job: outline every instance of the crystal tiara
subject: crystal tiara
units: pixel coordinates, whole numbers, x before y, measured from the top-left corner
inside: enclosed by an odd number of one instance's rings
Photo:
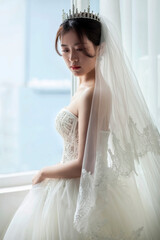
[[[83,12],[79,11],[81,12],[78,12],[78,8],[75,8],[75,6],[73,3],[72,8],[72,13],[70,8],[69,10],[69,14],[64,12],[64,8],[63,10],[62,19],[63,23],[65,20],[77,18],[83,18],[92,19],[97,21],[100,22],[99,14],[94,14],[92,10],[92,12],[90,12],[90,4],[88,7],[88,11],[84,10]]]

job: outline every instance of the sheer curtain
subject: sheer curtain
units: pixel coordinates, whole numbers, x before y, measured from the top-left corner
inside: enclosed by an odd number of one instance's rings
[[[144,96],[153,118],[160,130],[160,43],[160,24],[159,26],[160,18],[160,1],[158,0],[100,0],[100,13],[106,16],[115,26],[119,32],[126,52],[136,74],[142,92]]]

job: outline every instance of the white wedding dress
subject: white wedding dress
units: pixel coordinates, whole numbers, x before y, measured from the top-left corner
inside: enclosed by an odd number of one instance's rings
[[[4,237],[4,240],[74,240],[85,239],[73,228],[73,221],[79,187],[80,178],[75,178],[73,179],[47,179],[40,183],[32,186],[32,188],[25,198],[21,205],[14,216],[10,224]],[[63,138],[64,140],[64,149],[61,164],[65,162],[74,160],[77,158],[78,132],[78,118],[73,114],[66,109],[64,107],[57,115],[55,120],[56,128]]]
[[[73,179],[47,179],[40,183],[32,186],[32,188],[25,198],[21,205],[15,214],[8,228],[4,237],[4,240],[83,240],[88,240],[91,238],[82,236],[74,227],[73,223],[79,188],[80,178],[75,178]],[[155,218],[156,212],[151,213],[147,212],[145,217],[142,209],[139,194],[139,190],[135,187],[134,178],[130,177],[124,187],[122,182],[113,186],[108,187],[108,201],[105,207],[99,198],[97,205],[100,209],[101,214],[91,216],[97,219],[97,225],[98,225],[100,218],[106,219],[103,230],[99,234],[99,236],[95,236],[94,239],[101,240],[132,240],[143,239],[158,240],[158,235],[154,234],[156,238],[150,239],[148,234],[147,238],[142,234],[144,226],[150,235],[153,230],[143,225],[143,218],[148,219],[148,226],[153,226],[157,229],[159,229],[158,222],[154,220],[159,218]],[[64,140],[64,149],[61,164],[65,162],[75,160],[78,154],[78,117],[76,116],[65,108],[63,108],[57,115],[55,121],[56,128]],[[149,204],[149,199],[143,199],[144,206],[147,210],[147,200]]]

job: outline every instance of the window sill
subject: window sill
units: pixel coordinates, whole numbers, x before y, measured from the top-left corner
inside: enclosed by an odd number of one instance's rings
[[[31,189],[32,185],[23,185],[25,186],[20,186],[5,188],[0,188],[0,195],[3,194],[9,193],[7,194],[18,192],[27,191]]]
[[[36,173],[39,171],[37,170],[35,171],[23,172],[19,173],[9,174],[1,174],[0,177],[0,191],[5,191],[5,189],[9,189],[7,190],[11,191],[11,189],[15,188],[15,189],[19,187],[19,189],[22,187],[26,187],[30,185],[31,185],[32,181],[32,179]]]

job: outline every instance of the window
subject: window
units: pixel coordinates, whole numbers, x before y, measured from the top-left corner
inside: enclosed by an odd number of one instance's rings
[[[54,48],[54,43],[56,32],[61,22],[62,8],[67,12],[70,7],[70,0],[60,1],[29,0],[25,1],[17,0],[11,1],[0,2],[1,8],[1,15],[0,19],[4,24],[0,33],[2,54],[0,59],[0,63],[3,68],[0,77],[0,118],[1,122],[0,129],[0,152],[1,162],[0,173],[9,173],[34,170],[42,168],[45,165],[50,165],[60,161],[62,150],[62,139],[55,129],[54,119],[59,110],[70,102],[71,74],[65,65],[62,58],[57,54]]]
[[[71,0],[48,1],[40,0],[12,0],[0,1],[0,22],[2,27],[0,29],[0,49],[1,53],[0,58],[1,73],[0,78],[0,174],[7,174],[26,171],[36,170],[48,165],[55,164],[61,160],[63,147],[63,140],[55,128],[55,119],[56,115],[61,108],[69,104],[71,93],[71,74],[65,65],[63,60],[56,52],[54,48],[54,41],[57,30],[62,20],[62,9],[64,9],[67,13],[71,5]],[[95,12],[99,11],[99,0],[90,0],[91,9]],[[73,89],[76,87],[72,84]]]

